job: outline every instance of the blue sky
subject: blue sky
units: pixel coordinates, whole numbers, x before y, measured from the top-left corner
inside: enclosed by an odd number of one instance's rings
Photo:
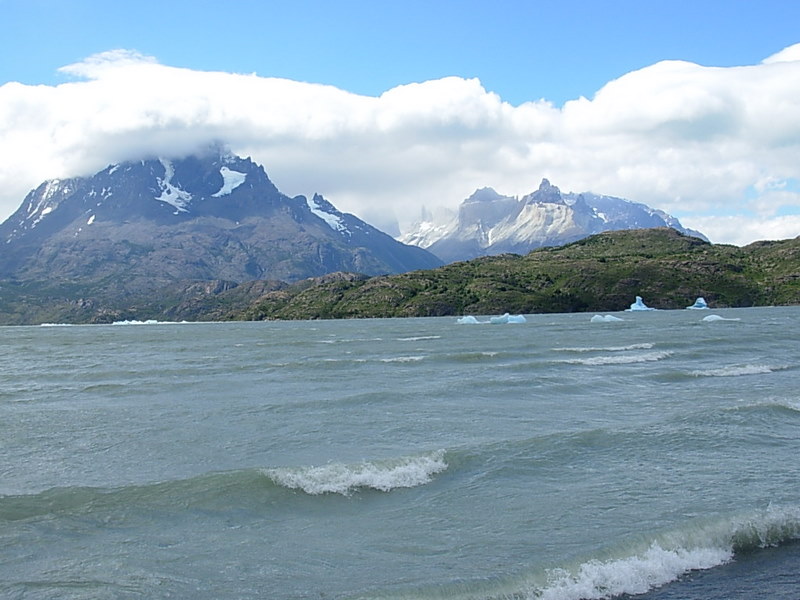
[[[0,197],[0,219],[5,218],[41,178],[77,175],[145,150],[156,123],[171,123],[163,132],[185,140],[171,149],[187,148],[206,134],[224,138],[235,151],[253,155],[286,194],[321,192],[336,205],[383,227],[408,207],[456,206],[477,187],[490,186],[505,194],[530,193],[544,176],[565,190],[615,194],[667,210],[718,241],[742,242],[800,234],[800,174],[779,148],[795,145],[792,126],[752,145],[746,132],[762,129],[758,119],[739,122],[738,115],[754,113],[761,84],[794,123],[793,92],[780,83],[791,75],[765,71],[762,61],[800,42],[800,1],[494,1],[241,1],[171,0],[114,3],[91,0],[0,0],[3,28],[0,69],[0,182],[10,190]],[[244,126],[237,111],[291,111],[282,116],[284,124],[299,119],[296,128],[282,129],[262,114]],[[115,100],[112,91],[124,88],[111,72],[130,81],[141,76],[142,104],[134,106],[135,85]],[[166,108],[191,104],[184,114],[160,114],[144,126],[141,118]],[[213,80],[208,71],[257,76],[255,80]],[[696,137],[707,128],[720,142],[700,148]],[[274,78],[325,86],[280,86]],[[246,105],[233,92],[264,97]],[[131,60],[162,66],[129,70]],[[753,96],[738,104],[735,97],[740,86]],[[373,123],[372,139],[363,132],[365,118]],[[588,162],[602,153],[604,163],[589,169]],[[222,98],[214,86],[226,86],[232,92]],[[31,140],[27,154],[14,140]],[[344,154],[347,164],[337,163],[332,154]],[[657,157],[649,164],[640,157],[649,153]],[[227,115],[210,123],[210,113]],[[41,110],[41,124],[30,114]],[[154,140],[152,152],[165,150]],[[166,91],[158,97],[155,82]],[[121,143],[121,131],[132,135]],[[41,155],[41,166],[29,166]]]
[[[558,105],[581,96],[590,97],[607,82],[626,73],[666,59],[680,59],[714,67],[752,64],[800,40],[800,2],[781,0],[698,0],[688,1],[630,0],[504,0],[302,1],[139,0],[116,3],[96,0],[0,0],[5,24],[0,44],[2,56],[14,58],[0,62],[0,81],[55,84],[66,80],[56,69],[109,49],[126,48],[156,57],[164,64],[201,70],[216,70],[328,84],[359,94],[377,95],[397,85],[449,76],[478,77],[486,88],[513,104],[544,98]]]

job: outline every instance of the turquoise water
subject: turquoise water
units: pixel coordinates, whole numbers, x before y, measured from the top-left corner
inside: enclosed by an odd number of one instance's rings
[[[800,308],[616,313],[617,322],[590,322],[592,314],[528,315],[525,323],[459,324],[455,318],[258,323],[136,324],[0,328],[0,598],[266,598],[573,599],[645,594],[645,598],[755,597],[795,598],[800,595],[800,495],[797,458],[800,453]]]

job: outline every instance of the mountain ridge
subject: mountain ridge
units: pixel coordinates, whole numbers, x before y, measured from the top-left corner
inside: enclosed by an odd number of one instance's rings
[[[619,198],[586,192],[580,194],[570,193],[564,194],[545,177],[537,190],[520,198],[501,195],[492,188],[481,188],[461,203],[457,213],[438,221],[424,218],[397,239],[404,242],[428,249],[446,263],[476,258],[480,256],[508,253],[524,254],[540,247],[559,246],[605,231],[662,227],[666,226],[707,241],[703,234],[683,227],[678,220],[664,212],[646,205]]]
[[[0,242],[5,250],[0,263],[0,278],[20,280],[57,279],[99,282],[110,277],[127,280],[130,288],[153,288],[178,280],[227,280],[239,283],[259,279],[279,279],[289,282],[343,270],[375,275],[439,266],[442,261],[420,248],[405,245],[354,216],[339,211],[320,195],[289,197],[281,193],[269,179],[263,167],[252,161],[215,149],[207,153],[176,159],[154,158],[111,165],[89,177],[46,181],[28,194],[17,211],[0,225]]]

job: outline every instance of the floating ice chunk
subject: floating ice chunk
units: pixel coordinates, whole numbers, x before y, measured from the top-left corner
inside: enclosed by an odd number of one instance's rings
[[[503,314],[505,315],[491,317],[489,322],[492,324],[520,323],[524,323],[527,321],[523,315],[511,315],[508,313]]]
[[[612,315],[595,315],[589,320],[593,323],[610,322],[619,322],[623,321],[623,319],[616,317]]]
[[[697,310],[708,309],[708,305],[703,297],[698,297],[693,305],[687,307],[687,309],[692,309]]]
[[[636,296],[636,300],[630,307],[627,311],[649,311],[656,310],[645,305],[641,296]]]
[[[715,314],[711,314],[703,318],[702,321],[706,322],[729,321],[740,321],[740,318],[725,318]]]
[[[473,316],[469,315],[459,318],[457,321],[458,324],[479,324],[479,321]]]

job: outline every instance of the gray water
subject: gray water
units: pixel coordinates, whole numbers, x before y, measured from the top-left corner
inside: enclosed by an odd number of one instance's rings
[[[27,599],[181,598],[204,599],[411,598],[430,599],[548,598],[571,600],[641,594],[648,598],[771,597],[800,597],[800,496],[797,477],[800,452],[800,308],[616,313],[622,321],[591,323],[592,314],[526,315],[526,323],[460,324],[453,318],[250,323],[170,324],[0,328],[0,597]]]

